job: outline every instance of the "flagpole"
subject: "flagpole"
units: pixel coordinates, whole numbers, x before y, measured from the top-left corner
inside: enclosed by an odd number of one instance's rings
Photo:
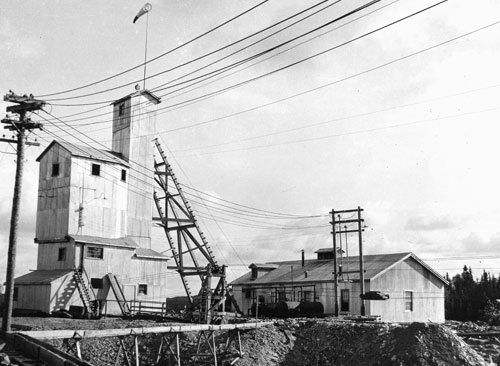
[[[147,52],[148,38],[148,34],[149,16],[149,12],[146,13],[147,18],[146,23],[146,33],[145,46],[144,65],[143,83],[143,87],[144,91],[146,89],[145,85],[146,79],[147,58]]]

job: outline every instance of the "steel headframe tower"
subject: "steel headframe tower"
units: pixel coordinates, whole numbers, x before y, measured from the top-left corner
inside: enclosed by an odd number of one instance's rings
[[[227,288],[225,269],[225,265],[218,264],[210,248],[206,239],[199,226],[192,209],[181,186],[176,177],[157,139],[155,139],[155,145],[160,157],[159,161],[155,161],[155,180],[161,191],[160,196],[155,189],[154,198],[159,216],[153,219],[164,229],[176,267],[167,267],[177,271],[180,275],[187,297],[192,309],[195,310],[195,320],[201,323],[210,323],[220,306],[225,311],[225,299],[230,297],[238,312],[238,308]],[[201,282],[201,288],[195,300],[190,288],[188,278],[198,277]],[[217,278],[218,282],[213,289],[212,278]]]
[[[334,292],[335,316],[339,316],[338,291],[338,283],[339,271],[337,263],[337,246],[336,239],[337,235],[352,233],[358,233],[359,251],[359,265],[360,287],[360,300],[361,306],[360,310],[363,317],[365,314],[365,306],[363,296],[365,291],[364,286],[364,267],[363,252],[362,233],[364,229],[362,223],[365,221],[361,217],[362,208],[359,207],[356,209],[335,211],[333,208],[330,213],[332,217],[332,221],[330,223],[332,226],[333,250],[334,268],[335,268],[334,275]],[[342,224],[354,224],[356,225],[354,229],[347,229],[344,225],[344,230],[342,230]],[[349,218],[345,218],[345,214],[351,214]],[[339,230],[337,230],[337,225],[339,225]]]
[[[42,125],[31,121],[26,115],[27,113],[42,109],[45,104],[44,101],[34,99],[32,95],[28,96],[19,96],[11,91],[4,96],[4,101],[18,104],[6,108],[7,112],[18,114],[19,117],[17,121],[8,116],[0,121],[6,125],[4,128],[17,134],[17,139],[13,140],[2,138],[1,142],[16,143],[16,171],[12,210],[10,226],[9,239],[8,258],[6,276],[5,309],[2,326],[2,332],[9,332],[11,328],[14,288],[14,280],[16,255],[19,208],[21,200],[21,195],[24,161],[24,153],[25,145],[29,145],[40,146],[35,142],[26,142],[26,131],[31,131],[35,129],[41,129]]]

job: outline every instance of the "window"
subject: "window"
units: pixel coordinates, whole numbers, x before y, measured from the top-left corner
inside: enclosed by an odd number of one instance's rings
[[[92,164],[91,174],[95,176],[100,176],[100,165],[98,164]]]
[[[103,248],[97,247],[87,247],[86,250],[86,258],[101,259],[103,259]]]
[[[123,116],[124,114],[125,105],[123,103],[119,105],[118,114],[119,116]]]
[[[59,175],[60,170],[60,166],[59,163],[56,163],[52,164],[52,171],[51,176],[54,177],[58,177]]]
[[[138,287],[138,295],[147,295],[147,285],[145,284],[139,284]]]
[[[347,312],[349,311],[349,289],[342,289],[341,292],[341,307],[340,311]]]
[[[244,290],[245,298],[249,299],[250,297],[251,299],[252,292],[251,288],[245,288]]]
[[[18,301],[18,297],[19,289],[18,287],[14,287],[13,294],[13,301]]]
[[[287,301],[286,292],[284,291],[278,291],[278,301]]]
[[[413,291],[404,291],[405,310],[406,311],[413,311]]]
[[[311,291],[303,291],[302,294],[302,301],[313,301],[313,292]]]
[[[253,267],[251,270],[251,279],[256,279],[258,276],[258,271],[256,267]]]
[[[63,247],[58,249],[58,261],[65,261],[66,259],[66,248]]]
[[[91,278],[91,286],[95,289],[103,289],[103,279],[101,278]]]
[[[121,180],[125,182],[126,182],[127,171],[124,169],[122,169],[121,172]]]

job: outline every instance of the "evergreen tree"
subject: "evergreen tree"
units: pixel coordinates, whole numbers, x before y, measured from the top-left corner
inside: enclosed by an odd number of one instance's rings
[[[447,272],[446,278],[450,284],[446,287],[445,294],[445,309],[446,319],[465,321],[489,320],[490,314],[496,314],[491,309],[491,304],[495,305],[495,300],[500,298],[500,283],[499,279],[483,270],[481,277],[475,281],[470,267],[464,266],[462,273],[455,275],[451,280]]]

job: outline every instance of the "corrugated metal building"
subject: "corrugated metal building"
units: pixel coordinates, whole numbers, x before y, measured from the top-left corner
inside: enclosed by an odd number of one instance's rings
[[[397,254],[364,255],[365,293],[371,291],[379,291],[390,296],[388,300],[365,300],[366,316],[380,316],[382,321],[393,322],[431,321],[444,322],[444,292],[447,281],[413,253],[395,253]],[[251,271],[232,282],[234,296],[242,309],[248,309],[257,301],[268,303],[280,301],[317,301],[322,303],[327,314],[335,314],[334,289],[334,267],[332,259],[323,259],[330,257],[324,253],[332,253],[333,249],[322,249],[317,251],[318,259],[267,263],[249,265]],[[338,299],[340,314],[349,315],[361,315],[361,309],[359,265],[359,257],[338,258],[338,265],[342,267],[342,272],[339,276]]]
[[[152,206],[154,177],[153,169],[154,159],[151,138],[155,131],[156,105],[161,101],[147,90],[140,90],[113,103],[112,151],[108,151],[86,146],[75,145],[64,141],[54,141],[39,155],[39,193],[35,242],[38,246],[37,270],[15,279],[14,307],[49,312],[75,305],[83,305],[74,279],[75,269],[83,269],[88,276],[86,286],[91,287],[95,294],[95,299],[107,302],[107,313],[120,313],[108,274],[112,274],[117,280],[127,300],[147,300],[164,301],[166,297],[166,275],[167,257],[151,249]]]

